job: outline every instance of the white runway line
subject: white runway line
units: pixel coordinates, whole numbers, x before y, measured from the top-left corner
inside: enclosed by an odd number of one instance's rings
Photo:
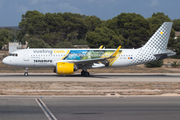
[[[35,99],[38,104],[41,108],[49,120],[57,120],[57,119],[47,107],[44,102],[40,99]]]

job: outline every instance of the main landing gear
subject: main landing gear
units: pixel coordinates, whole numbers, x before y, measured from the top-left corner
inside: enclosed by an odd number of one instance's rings
[[[82,70],[81,74],[82,76],[89,77],[90,75],[90,73],[86,71]]]
[[[26,68],[24,75],[24,76],[28,76],[28,68]]]

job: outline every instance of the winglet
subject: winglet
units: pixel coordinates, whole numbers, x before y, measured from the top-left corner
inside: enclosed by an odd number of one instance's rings
[[[101,49],[103,48],[103,45],[102,45],[98,48]]]
[[[121,47],[120,45],[113,54],[112,56],[115,57],[118,53]]]

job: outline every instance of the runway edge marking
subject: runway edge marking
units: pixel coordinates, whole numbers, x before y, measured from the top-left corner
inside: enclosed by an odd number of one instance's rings
[[[57,120],[57,119],[52,113],[41,99],[35,99],[35,100],[43,111],[45,115],[46,115],[49,120]]]

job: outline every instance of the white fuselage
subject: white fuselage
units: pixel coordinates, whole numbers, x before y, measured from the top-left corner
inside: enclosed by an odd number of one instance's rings
[[[72,62],[84,59],[88,60],[97,58],[108,57],[112,55],[116,49],[24,49],[13,52],[10,56],[9,56],[4,59],[3,60],[4,63],[9,65],[21,67],[55,67],[57,62]],[[139,49],[121,49],[119,54],[115,56],[117,57],[116,58],[110,66],[113,67],[122,67],[131,65],[132,60],[136,59]],[[101,65],[95,64],[92,68],[104,67]]]

